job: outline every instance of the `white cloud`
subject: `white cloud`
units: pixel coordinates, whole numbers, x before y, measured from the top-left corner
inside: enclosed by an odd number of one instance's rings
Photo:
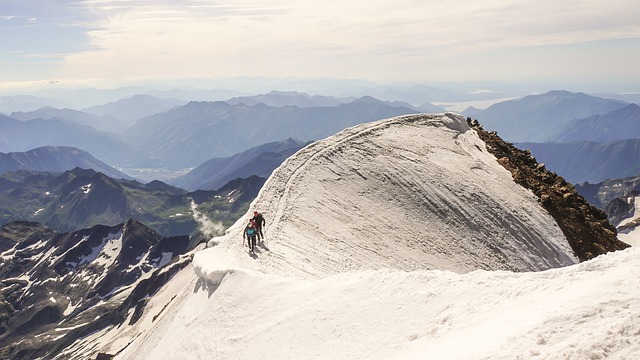
[[[378,80],[447,77],[459,77],[458,72],[474,63],[468,59],[463,61],[458,58],[496,50],[570,44],[640,37],[640,9],[634,0],[612,0],[606,3],[590,0],[554,3],[526,0],[504,2],[485,0],[472,2],[457,0],[447,2],[404,0],[343,1],[233,0],[222,3],[207,0],[173,1],[87,0],[80,3],[93,20],[87,35],[93,50],[68,54],[61,77],[107,77],[208,76],[302,76],[309,77],[332,76]],[[484,71],[501,70],[490,67]]]

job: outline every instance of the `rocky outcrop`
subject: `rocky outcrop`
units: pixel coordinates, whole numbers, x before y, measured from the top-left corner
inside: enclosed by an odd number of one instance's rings
[[[582,261],[588,260],[610,251],[621,250],[630,246],[617,239],[616,228],[610,224],[605,213],[587,202],[582,196],[577,193],[573,185],[567,182],[560,176],[546,169],[544,164],[539,164],[529,151],[519,149],[499,137],[496,132],[491,132],[484,130],[477,120],[466,119],[469,124],[486,144],[487,150],[493,154],[501,165],[511,173],[515,182],[532,191],[538,198],[541,204],[551,215],[556,221],[566,237],[576,256]]]
[[[615,198],[611,201],[607,205],[604,210],[608,217],[611,223],[617,226],[624,220],[634,215],[635,203],[635,199],[640,193],[639,191],[633,189],[630,193],[623,197],[619,197]],[[618,229],[619,231],[622,229]]]
[[[635,177],[619,178],[611,178],[599,183],[591,184],[587,182],[580,184],[576,184],[576,190],[588,201],[592,204],[601,209],[604,209],[607,214],[610,212],[606,209],[611,202],[618,198],[623,199],[633,195],[633,191],[640,192],[640,176],[633,176]],[[611,222],[615,224],[616,220]]]

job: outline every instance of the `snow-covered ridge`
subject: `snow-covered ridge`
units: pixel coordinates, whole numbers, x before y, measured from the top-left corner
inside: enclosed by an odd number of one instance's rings
[[[459,274],[450,271],[424,270],[409,272],[387,269],[353,271],[328,276],[321,279],[298,279],[234,268],[221,246],[200,252],[201,262],[196,271],[201,277],[196,284],[190,283],[166,312],[166,316],[155,324],[156,331],[126,348],[116,359],[190,359],[214,357],[218,359],[338,359],[351,358],[374,359],[597,359],[602,358],[633,359],[640,349],[638,340],[640,305],[637,294],[640,278],[628,275],[640,271],[639,255],[636,249],[615,252],[573,266],[537,272],[477,271]]]
[[[577,262],[559,228],[531,192],[515,184],[510,173],[501,167],[461,116],[453,114],[403,116],[355,126],[326,139],[312,144],[290,157],[269,178],[245,217],[232,226],[224,237],[211,240],[211,246],[217,243],[235,257],[237,267],[287,275],[320,277],[351,270],[389,268],[405,270],[436,269],[465,272],[477,269],[531,271],[563,266]],[[253,259],[242,248],[242,230],[254,210],[261,211],[267,220],[266,248]],[[198,267],[198,253],[193,262]]]

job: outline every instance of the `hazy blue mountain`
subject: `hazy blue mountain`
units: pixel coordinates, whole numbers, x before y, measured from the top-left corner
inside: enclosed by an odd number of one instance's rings
[[[61,172],[73,169],[77,167],[85,169],[92,169],[98,172],[101,172],[110,177],[124,179],[132,179],[131,177],[107,164],[95,158],[87,152],[73,147],[57,146],[46,146],[23,152],[0,153],[0,174],[21,170],[47,172]]]
[[[28,95],[17,95],[13,96],[0,96],[0,113],[9,114],[13,112],[20,112],[33,111],[43,107],[51,107],[62,108],[67,105],[62,101],[38,96]]]
[[[243,104],[253,106],[261,103],[273,107],[280,107],[293,106],[302,108],[319,107],[332,107],[351,102],[358,99],[358,97],[338,97],[313,95],[292,91],[285,92],[279,91],[272,91],[266,94],[250,96],[237,97],[224,101],[232,105]],[[413,106],[410,102],[395,100],[384,101],[388,105],[395,107],[401,107],[414,108],[419,112],[431,113],[438,112],[444,112],[444,109],[427,102],[423,102],[420,106]]]
[[[587,95],[583,93],[573,93],[566,91],[551,91],[541,95],[531,95],[520,99],[507,101],[495,104],[477,113],[475,117],[479,120],[485,129],[496,131],[505,140],[513,142],[545,142],[555,138],[564,130],[564,126],[577,119],[581,119],[596,115],[603,115],[628,105],[626,102],[601,98]]]
[[[273,107],[297,106],[301,108],[312,107],[325,107],[336,106],[340,104],[349,102],[354,100],[354,98],[341,98],[329,96],[311,95],[294,91],[289,91],[285,92],[281,91],[271,91],[270,93],[250,96],[235,97],[225,101],[226,102],[232,105],[244,104],[251,106],[256,105],[261,103]]]
[[[96,129],[109,131],[124,125],[117,119],[110,115],[95,115],[80,111],[71,109],[58,109],[50,107],[44,107],[37,110],[28,112],[15,112],[11,113],[10,117],[24,121],[40,119],[50,120],[55,119],[71,122],[87,126],[90,126]]]
[[[147,95],[136,95],[129,98],[123,99],[103,105],[93,106],[82,110],[88,113],[103,116],[112,116],[118,119],[121,127],[130,126],[138,120],[144,117],[159,113],[165,112],[175,107],[185,105],[187,101],[175,99],[162,99]]]
[[[562,176],[568,181],[575,184],[584,182],[597,183],[610,178],[623,178],[640,174],[640,139],[631,139],[603,143],[582,141],[583,142],[559,143],[516,143],[520,149],[529,149],[538,162],[545,164],[548,169]]]
[[[57,119],[46,120],[42,119],[23,121],[0,115],[0,152],[22,152],[44,146],[67,146],[79,148],[90,153],[97,158],[112,165],[117,165],[127,158],[136,156],[128,146],[114,135],[105,133],[91,127]]]
[[[627,139],[635,139],[640,138],[640,106],[634,104],[630,104],[624,107],[603,115],[597,115],[586,118],[573,121],[567,124],[564,128],[553,140],[559,142],[587,141],[603,142]]]
[[[594,94],[594,95],[605,98],[611,99],[615,99],[623,101],[630,103],[633,103],[640,104],[640,93],[636,92],[634,93],[612,93]]]
[[[282,141],[264,144],[250,149],[230,157],[210,159],[183,176],[167,181],[171,184],[191,191],[199,189],[206,190],[216,190],[232,180],[238,178],[244,178],[254,175],[266,178],[270,176],[274,169],[278,167],[283,161],[300,149],[305,146],[305,144],[290,138]]]
[[[75,109],[84,109],[95,106],[103,105],[110,102],[116,102],[120,100],[140,94],[146,94],[150,91],[148,87],[140,86],[126,86],[128,87],[108,88],[80,88],[76,89],[52,88],[41,89],[35,94],[41,96],[49,98],[62,100],[69,105],[63,106]]]
[[[443,113],[448,111],[445,108],[431,104],[431,103],[426,102],[416,107],[417,112],[422,113]]]
[[[244,104],[232,105],[225,102],[192,102],[164,113],[155,115],[141,119],[128,129],[125,139],[137,150],[145,153],[155,161],[156,166],[183,168],[196,166],[212,158],[231,156],[261,144],[278,141],[289,137],[305,141],[320,139],[334,134],[343,129],[357,124],[405,114],[415,113],[416,110],[401,106],[397,107],[370,97],[364,97],[353,101],[333,107],[315,107],[311,108],[287,107],[277,108],[262,104],[250,106]],[[139,164],[148,163],[147,159],[140,159]]]
[[[415,105],[434,102],[435,101],[464,101],[484,99],[488,94],[472,94],[463,91],[440,88],[424,85],[400,86],[370,86],[364,88],[358,92],[354,92],[354,94],[366,94],[381,100],[394,101],[403,101]],[[490,99],[495,95],[489,95]]]
[[[461,114],[462,114],[467,117],[469,117],[476,118],[479,113],[483,111],[483,109],[481,109],[471,106],[470,106],[463,110]]]

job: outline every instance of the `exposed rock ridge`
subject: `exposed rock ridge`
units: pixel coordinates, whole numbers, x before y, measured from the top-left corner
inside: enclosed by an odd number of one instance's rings
[[[566,182],[564,178],[546,169],[544,164],[539,164],[529,151],[516,148],[513,144],[506,142],[495,133],[484,130],[477,120],[466,119],[468,123],[486,144],[487,150],[495,156],[500,164],[512,174],[514,181],[524,187],[531,190],[539,199],[540,203],[556,221],[563,232],[576,256],[582,261],[588,260],[608,252],[625,249],[630,246],[617,239],[617,231],[609,222],[605,213],[589,203],[580,195],[576,191],[573,185]]]

